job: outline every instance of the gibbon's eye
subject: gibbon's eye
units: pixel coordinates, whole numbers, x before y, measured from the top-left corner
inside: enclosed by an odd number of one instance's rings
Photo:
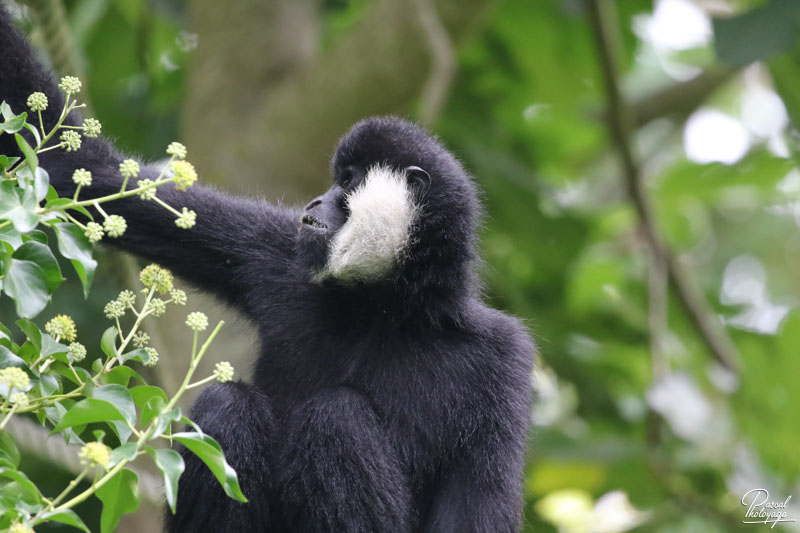
[[[429,174],[423,169],[417,166],[408,166],[405,170],[409,183],[421,193],[423,193],[427,191],[430,185],[431,179]]]
[[[344,189],[348,189],[352,183],[354,178],[354,170],[352,166],[349,166],[343,170],[339,180],[340,182],[340,186]]]

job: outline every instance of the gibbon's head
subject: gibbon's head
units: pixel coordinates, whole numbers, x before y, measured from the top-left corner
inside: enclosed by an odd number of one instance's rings
[[[434,286],[440,288],[469,281],[472,262],[476,256],[476,228],[479,208],[475,186],[461,165],[442,145],[419,126],[395,117],[368,118],[356,124],[340,141],[332,162],[333,186],[324,194],[314,199],[305,207],[300,223],[300,251],[317,283],[336,282],[346,285],[389,282],[419,288]]]

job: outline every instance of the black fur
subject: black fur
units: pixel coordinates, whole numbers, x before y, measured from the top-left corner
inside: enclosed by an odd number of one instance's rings
[[[237,198],[197,185],[185,193],[159,189],[159,196],[176,207],[187,206],[197,212],[197,227],[188,231],[176,228],[173,216],[155,204],[134,199],[108,204],[107,211],[124,215],[130,227],[122,238],[105,241],[162,265],[244,311],[258,325],[262,344],[251,385],[235,383],[211,385],[191,410],[202,428],[221,442],[251,504],[245,506],[227,498],[202,463],[184,452],[187,468],[181,480],[177,515],[167,517],[170,532],[511,532],[519,530],[523,460],[530,408],[530,378],[534,345],[520,321],[483,305],[476,275],[479,204],[473,182],[453,156],[419,127],[398,118],[373,118],[358,123],[341,141],[332,162],[334,187],[306,210],[332,222],[328,233],[301,224],[302,210],[278,207],[263,201]],[[330,236],[347,216],[342,200],[345,188],[356,186],[368,167],[376,163],[424,169],[430,179],[414,191],[422,205],[405,258],[385,280],[369,283],[311,282],[312,273],[325,261]],[[34,60],[33,52],[0,7],[0,97],[20,113],[30,92],[44,91],[51,102],[44,123],[53,124],[62,99],[50,75]],[[79,166],[92,171],[95,183],[81,194],[100,195],[119,190],[118,164],[124,158],[103,139],[84,139],[83,147],[74,155],[55,150],[42,154],[41,161],[61,195],[72,194],[71,172]],[[11,135],[0,135],[0,154],[17,152]],[[156,170],[145,167],[141,177],[151,176]]]

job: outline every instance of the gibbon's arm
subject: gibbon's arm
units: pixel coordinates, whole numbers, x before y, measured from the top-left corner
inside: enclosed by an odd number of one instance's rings
[[[522,499],[521,474],[524,462],[524,434],[516,437],[505,428],[498,432],[483,430],[473,435],[458,454],[449,471],[443,472],[439,487],[434,497],[434,503],[422,529],[426,533],[518,533],[521,525],[520,509]],[[504,422],[498,422],[496,426],[503,426]]]
[[[263,283],[284,276],[289,269],[299,217],[298,213],[260,201],[232,197],[208,187],[195,186],[182,193],[170,184],[157,188],[157,196],[179,211],[185,206],[197,213],[196,225],[188,231],[175,226],[176,216],[154,202],[134,197],[102,204],[106,213],[122,215],[127,221],[127,231],[117,239],[104,237],[103,242],[112,244],[171,269],[179,276],[247,310],[246,296],[252,291],[253,280]],[[31,93],[38,91],[45,93],[50,103],[42,115],[46,132],[56,123],[65,99],[50,73],[37,61],[33,49],[11,23],[9,15],[0,2],[0,100],[5,100],[16,114],[28,110],[25,102]],[[81,149],[69,153],[57,148],[39,155],[41,166],[49,173],[51,183],[62,197],[73,195],[75,186],[71,179],[74,169],[83,168],[92,172],[92,186],[82,188],[80,200],[118,193],[123,181],[118,166],[126,157],[118,152],[104,138],[83,138]],[[0,132],[0,154],[18,155],[19,151],[13,136]],[[155,179],[161,170],[151,165],[142,167],[138,179]],[[74,111],[64,123],[79,126],[80,118]],[[131,179],[128,188],[136,187],[136,179]]]

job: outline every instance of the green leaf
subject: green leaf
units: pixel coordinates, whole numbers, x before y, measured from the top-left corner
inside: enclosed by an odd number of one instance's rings
[[[167,501],[173,514],[176,512],[176,509],[179,479],[185,469],[185,465],[183,459],[180,454],[173,450],[169,449],[158,449],[148,448],[147,451],[153,458],[156,465],[163,473],[164,479],[165,490]]]
[[[181,443],[205,463],[220,483],[228,496],[242,502],[248,501],[241,491],[236,473],[226,460],[219,444],[212,437],[196,432],[181,432],[173,435],[173,439]]]
[[[101,399],[93,398],[87,398],[78,402],[66,412],[53,430],[53,433],[59,432],[65,429],[97,422],[124,421],[127,417],[116,406],[109,402]]]
[[[110,384],[99,387],[93,389],[88,395],[92,398],[103,400],[108,402],[114,406],[124,416],[127,423],[115,420],[107,422],[113,427],[121,442],[126,442],[132,433],[130,426],[136,425],[136,412],[135,405],[128,390],[120,385],[114,384]]]
[[[122,515],[136,510],[139,506],[138,475],[129,469],[123,469],[97,490],[96,495],[104,503],[101,515],[101,533],[114,533]]]
[[[59,424],[67,413],[67,408],[58,401],[51,406],[45,408],[45,413],[49,421],[54,425]],[[84,444],[84,442],[72,428],[67,428],[62,431],[62,433],[65,439],[68,444]],[[84,426],[80,426],[77,430],[81,431]],[[68,402],[62,402],[66,404]]]
[[[800,26],[800,9],[797,0],[771,0],[763,5],[737,16],[725,18],[714,18],[713,25],[716,52],[720,62],[733,67],[739,67],[764,59],[791,48],[797,43]]]
[[[130,393],[125,387],[115,384],[110,384],[92,389],[88,396],[92,398],[106,401],[116,407],[119,411],[131,425],[135,425],[136,421],[136,408]]]
[[[35,191],[32,188],[28,189],[23,189],[15,186],[12,180],[0,181],[0,219],[6,219],[12,222],[15,229],[21,233],[25,233],[35,228],[39,221],[39,217],[35,212],[38,207]]]
[[[42,346],[42,334],[38,327],[32,322],[26,319],[21,319],[16,322],[16,324],[26,335],[38,353],[41,350]]]
[[[27,116],[27,112],[24,113],[4,122],[0,123],[0,131],[8,133],[15,133],[23,128],[25,124]]]
[[[56,232],[58,239],[58,247],[61,255],[71,260],[72,264],[76,271],[83,286],[85,296],[87,296],[93,279],[97,263],[92,257],[93,247],[78,226],[70,223],[55,223],[53,226]]]
[[[14,166],[20,159],[19,157],[9,157],[5,155],[0,155],[0,173]]]
[[[13,253],[13,258],[17,259],[30,261],[36,264],[41,268],[45,275],[45,281],[48,292],[53,293],[65,280],[63,277],[57,261],[49,247],[38,242],[28,241],[21,246]]]
[[[116,357],[116,350],[115,343],[117,336],[118,331],[116,327],[113,326],[106,329],[101,338],[101,349],[108,357],[112,358]]]
[[[12,226],[7,226],[0,229],[0,243],[7,243],[11,245],[12,249],[14,249],[22,244],[23,242],[21,234]]]
[[[182,414],[179,408],[174,408],[169,411],[161,413],[156,417],[155,426],[153,432],[153,438],[159,437],[169,428],[171,423],[180,419]],[[153,409],[154,405],[153,404],[159,403],[161,399],[153,399],[148,404],[148,408]],[[164,406],[160,406],[157,411],[162,411]],[[144,419],[144,412],[142,416]]]
[[[24,360],[13,353],[9,349],[4,346],[0,345],[0,369],[1,369],[13,366],[23,368],[27,366]]]
[[[24,156],[29,168],[33,171],[34,169],[38,168],[39,164],[37,156],[34,150],[21,135],[15,132],[15,137],[18,145]]]
[[[141,383],[146,383],[146,381],[136,372],[131,368],[126,366],[117,366],[110,371],[105,377],[108,383],[115,383],[127,387],[131,379],[135,379]],[[135,403],[137,398],[133,395]],[[131,389],[131,393],[133,393],[133,389]]]
[[[137,445],[133,442],[128,442],[111,451],[111,457],[109,467],[110,468],[118,464],[120,460],[125,459],[128,461],[134,460],[137,454]]]
[[[129,392],[136,406],[141,409],[154,397],[160,397],[166,405],[168,399],[166,393],[158,387],[147,385],[149,386],[139,386],[129,389]]]
[[[41,518],[45,521],[52,521],[75,527],[87,533],[91,533],[89,529],[75,512],[69,509],[65,509],[63,510],[53,511],[41,514]]]
[[[34,191],[35,189],[37,203],[41,202],[45,199],[49,189],[49,176],[46,170],[38,166],[34,172]]]
[[[6,485],[2,489],[4,493],[9,487],[9,485],[16,484],[20,490],[15,492],[15,496],[24,498],[26,502],[30,502],[37,503],[41,502],[42,496],[35,484],[22,472],[7,467],[5,468],[0,468],[0,476],[12,480],[14,483]]]
[[[46,275],[38,265],[30,261],[13,259],[10,268],[4,279],[3,292],[13,299],[16,304],[16,311],[19,316],[26,318],[32,318],[39,314],[47,305],[50,300],[50,295],[47,289]]]
[[[19,464],[20,460],[20,454],[13,437],[7,431],[0,430],[0,460],[5,459],[16,468]]]
[[[150,357],[148,353],[142,348],[138,348],[119,355],[117,359],[120,365],[132,360],[137,361],[143,363],[147,363]]]

